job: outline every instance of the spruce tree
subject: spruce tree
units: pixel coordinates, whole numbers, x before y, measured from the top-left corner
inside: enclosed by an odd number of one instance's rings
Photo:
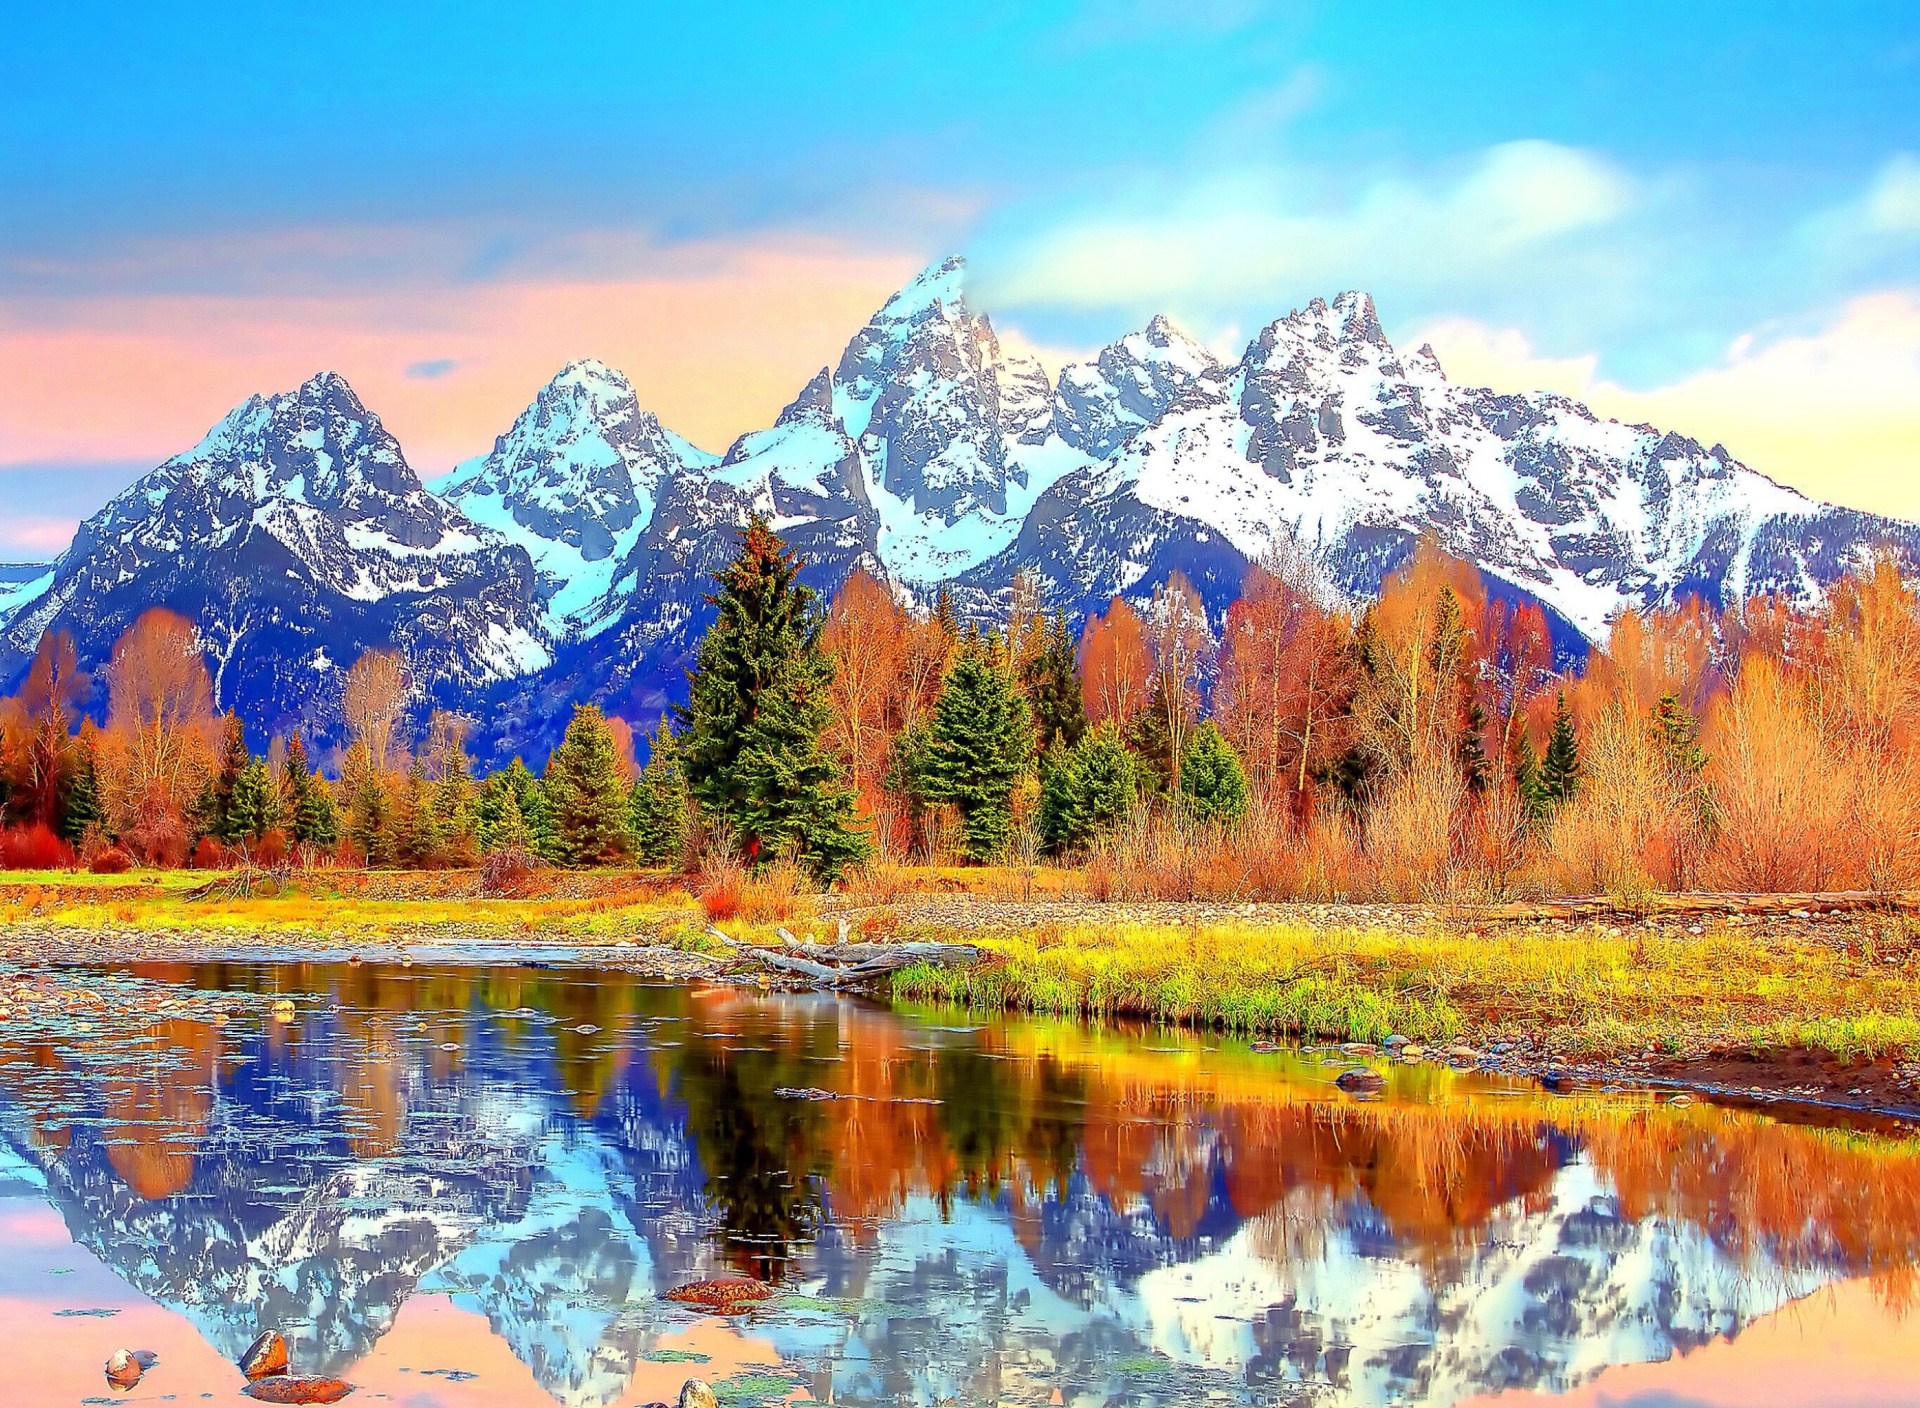
[[[438,813],[434,803],[434,785],[427,776],[423,759],[416,757],[409,768],[397,810],[396,858],[404,867],[423,868],[439,863],[444,842]]]
[[[337,839],[337,828],[331,792],[324,778],[312,769],[302,734],[296,730],[290,738],[283,770],[281,801],[282,815],[297,844],[325,848],[333,846]]]
[[[763,519],[756,517],[742,533],[738,555],[717,577],[720,591],[709,599],[719,614],[699,644],[687,706],[675,712],[682,743],[681,767],[690,793],[711,820],[729,828],[743,859],[756,867],[789,850],[821,877],[829,880],[870,852],[866,838],[855,830],[855,795],[820,742],[832,714],[828,691],[834,665],[819,644],[823,623],[811,589],[797,582],[798,564]]]
[[[1512,773],[1516,791],[1526,815],[1536,820],[1544,818],[1547,810],[1546,801],[1541,792],[1540,770],[1538,757],[1526,732],[1523,727],[1514,749]]]
[[[235,711],[229,711],[222,721],[222,734],[215,770],[201,804],[201,823],[203,830],[228,844],[233,844],[247,833],[233,816],[233,798],[240,776],[253,760],[245,739],[244,726]]]
[[[64,796],[59,829],[60,836],[77,846],[90,830],[104,826],[104,814],[98,770],[98,736],[91,721],[85,721],[75,742],[75,766],[71,782]]]
[[[1147,705],[1130,723],[1126,741],[1138,760],[1137,781],[1142,794],[1149,797],[1165,796],[1171,786],[1174,773],[1172,734],[1160,676],[1156,673]]]
[[[377,769],[367,769],[362,774],[358,787],[350,800],[348,819],[348,836],[370,866],[387,868],[395,862],[397,850],[393,801],[386,779]]]
[[[470,866],[478,859],[481,850],[474,806],[475,799],[469,760],[464,747],[456,743],[449,753],[439,781],[434,785],[432,799],[441,857],[447,865]]]
[[[255,842],[277,827],[280,820],[279,795],[270,771],[264,760],[250,759],[235,778],[227,798],[224,819],[224,838],[232,841],[247,840]]]
[[[486,852],[533,850],[533,839],[521,811],[515,794],[511,787],[504,786],[496,790],[497,810],[484,834],[483,845]]]
[[[1183,753],[1178,789],[1183,807],[1193,819],[1204,824],[1238,823],[1247,813],[1249,798],[1247,781],[1239,758],[1211,720],[1204,722],[1191,733]]]
[[[1040,800],[1035,826],[1050,854],[1079,850],[1120,823],[1136,806],[1139,765],[1110,720],[1088,730],[1077,747],[1069,751],[1057,743],[1042,764]]]
[[[488,786],[497,798],[500,790],[511,794],[525,830],[527,847],[542,859],[555,864],[563,863],[564,857],[540,780],[525,765],[519,757],[515,757],[509,767],[488,778]],[[484,841],[489,849],[499,848],[501,844],[496,836]],[[496,819],[504,813],[497,799],[491,809]]]
[[[1039,649],[1025,664],[1023,682],[1034,717],[1037,749],[1043,756],[1050,752],[1056,739],[1070,749],[1079,743],[1087,728],[1082,687],[1071,630],[1063,612],[1058,612],[1043,625]]]
[[[1035,829],[1045,850],[1051,855],[1073,849],[1082,843],[1087,829],[1078,809],[1074,767],[1074,753],[1057,735],[1039,761],[1039,793],[1035,819]]]
[[[550,754],[542,785],[551,813],[563,863],[573,866],[604,866],[625,859],[632,850],[628,825],[630,794],[621,776],[618,752],[604,714],[595,704],[578,705],[561,744]]]
[[[922,780],[923,795],[930,801],[954,805],[962,820],[961,853],[974,862],[986,862],[1001,853],[1012,836],[1012,794],[1033,759],[1033,730],[1030,714],[1000,657],[997,640],[972,634],[949,673],[934,707]]]
[[[1649,728],[1650,736],[1674,786],[1701,827],[1711,830],[1715,821],[1712,793],[1704,778],[1707,759],[1699,744],[1699,723],[1692,713],[1681,704],[1675,694],[1668,692],[1652,707]]]
[[[1546,752],[1540,764],[1538,790],[1546,809],[1550,810],[1574,799],[1580,783],[1581,771],[1577,738],[1564,690],[1558,696]]]
[[[688,793],[680,762],[679,740],[664,716],[650,741],[648,762],[635,782],[630,800],[630,824],[636,858],[645,865],[665,865],[679,861],[686,831]]]

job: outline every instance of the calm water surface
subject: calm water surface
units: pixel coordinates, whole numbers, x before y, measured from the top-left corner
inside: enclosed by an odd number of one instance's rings
[[[690,1372],[717,1384],[724,1403],[961,1404],[1920,1404],[1920,1144],[1893,1123],[1827,1127],[1649,1094],[1565,1094],[1427,1067],[1398,1068],[1382,1098],[1356,1100],[1331,1085],[1345,1059],[1257,1053],[1225,1039],[881,1009],[861,1002],[722,988],[688,991],[584,969],[311,965],[155,967],[87,975],[106,1009],[0,1024],[0,1405],[244,1401],[231,1361],[262,1326],[287,1334],[297,1369],[352,1379],[359,1401],[438,1405],[617,1405],[672,1398]],[[781,1293],[745,1316],[718,1318],[659,1299],[663,1290],[718,1275],[765,1279]],[[111,1394],[100,1367],[115,1347],[155,1350],[161,1361],[131,1395]]]

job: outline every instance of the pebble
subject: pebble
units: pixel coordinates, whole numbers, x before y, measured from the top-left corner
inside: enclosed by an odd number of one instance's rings
[[[237,1364],[246,1378],[251,1381],[286,1373],[291,1364],[285,1339],[277,1331],[269,1330],[259,1335],[241,1356]]]
[[[1381,1090],[1387,1082],[1378,1072],[1366,1067],[1355,1067],[1344,1072],[1334,1081],[1338,1087],[1349,1092],[1367,1092]]]
[[[718,1408],[718,1401],[714,1392],[704,1381],[694,1378],[686,1381],[681,1388],[677,1403],[677,1408]]]
[[[144,1366],[132,1352],[124,1349],[117,1349],[106,1362],[105,1369],[106,1378],[111,1385],[123,1389],[131,1389],[139,1383],[144,1371]]]

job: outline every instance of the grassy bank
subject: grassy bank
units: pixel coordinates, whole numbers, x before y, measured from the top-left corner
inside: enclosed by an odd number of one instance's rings
[[[1848,946],[1827,940],[1726,929],[1695,935],[1640,936],[1593,929],[1476,934],[1439,930],[1418,934],[1280,925],[1155,926],[1089,923],[1017,938],[969,936],[993,956],[973,969],[908,968],[895,981],[903,998],[1066,1015],[1123,1016],[1214,1025],[1249,1034],[1376,1042],[1395,1032],[1421,1042],[1519,1040],[1571,1056],[1604,1057],[1650,1049],[1676,1054],[1800,1047],[1846,1059],[1920,1054],[1920,983],[1910,938]]]

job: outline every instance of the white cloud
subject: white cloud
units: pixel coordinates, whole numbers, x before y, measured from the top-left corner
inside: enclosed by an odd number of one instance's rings
[[[1031,239],[1017,241],[992,266],[993,297],[1004,304],[1081,308],[1115,305],[1233,303],[1268,290],[1408,277],[1444,282],[1499,271],[1510,259],[1565,236],[1611,223],[1631,208],[1635,188],[1624,173],[1593,154],[1543,141],[1520,141],[1483,150],[1461,169],[1418,178],[1383,176],[1354,190],[1315,198],[1325,181],[1281,166],[1216,173],[1176,187],[1140,191],[1119,210],[1103,210],[1065,219]]]
[[[1679,430],[1709,444],[1720,442],[1745,463],[1816,497],[1907,518],[1920,519],[1920,291],[1894,290],[1857,297],[1825,326],[1809,333],[1790,335],[1743,334],[1716,363],[1666,385],[1637,390],[1597,376],[1598,357],[1552,358],[1538,355],[1519,332],[1458,318],[1437,323],[1409,342],[1431,341],[1452,380],[1510,391],[1549,389],[1576,396],[1602,415]]]
[[[1867,225],[1874,230],[1889,233],[1920,233],[1920,160],[1904,152],[1892,158],[1882,170],[1868,192],[1864,204]]]

